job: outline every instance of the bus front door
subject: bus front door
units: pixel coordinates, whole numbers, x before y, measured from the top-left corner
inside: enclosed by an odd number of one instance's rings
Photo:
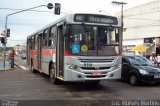
[[[56,51],[56,70],[57,68],[56,72],[57,70],[56,75],[58,77],[63,78],[63,73],[64,59],[64,44],[63,40],[64,40],[62,33],[62,31],[63,25],[61,25],[56,28],[58,28],[57,31],[57,44],[56,48],[57,46]]]
[[[42,46],[42,34],[44,33],[40,33],[38,37],[38,56],[37,54],[38,62],[38,68],[40,71],[41,73],[41,58]]]

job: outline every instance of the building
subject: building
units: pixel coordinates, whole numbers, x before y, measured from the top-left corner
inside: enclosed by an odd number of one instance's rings
[[[156,52],[158,55],[160,52],[160,0],[155,0],[155,1],[145,4],[137,6],[136,7],[125,10],[124,11],[124,22],[123,41],[123,49],[125,53],[129,53],[132,52],[136,53],[138,52],[141,54],[146,55],[150,55],[152,51],[153,52]],[[120,16],[121,14],[120,12],[116,15]],[[140,49],[142,50],[139,50]]]
[[[16,53],[17,54],[18,54],[23,51],[26,51],[26,45],[19,45],[19,44],[15,46],[14,49]]]

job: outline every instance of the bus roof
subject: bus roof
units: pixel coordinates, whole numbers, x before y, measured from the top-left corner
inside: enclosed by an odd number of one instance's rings
[[[115,16],[107,14],[101,13],[103,12],[95,13],[88,13],[82,12],[84,13],[75,13],[67,14],[58,19],[46,26],[38,30],[27,37],[27,39],[31,37],[33,35],[41,33],[43,31],[49,27],[53,26],[61,22],[66,21],[67,21],[67,24],[81,24],[85,22],[76,22],[72,19],[74,19],[74,15],[77,14],[86,14],[87,15],[88,14],[93,15],[97,15],[98,16],[99,15],[104,16],[115,17]],[[96,23],[97,26],[98,25],[110,25],[108,24],[104,24]],[[88,23],[90,22],[86,23],[87,24],[89,24],[94,25],[95,23]],[[119,19],[118,21],[118,25],[115,26],[120,26]],[[116,18],[118,19],[117,16]]]

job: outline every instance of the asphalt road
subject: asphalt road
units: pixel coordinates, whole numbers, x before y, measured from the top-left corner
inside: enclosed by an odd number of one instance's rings
[[[132,106],[136,106],[142,102],[144,102],[142,100],[155,100],[160,106],[160,101],[156,101],[160,99],[160,85],[150,84],[144,84],[137,86],[131,86],[130,84],[115,80],[106,81],[102,81],[99,85],[90,85],[83,82],[67,82],[63,83],[60,85],[54,85],[50,83],[49,78],[48,76],[38,73],[33,74],[28,70],[26,64],[25,60],[16,59],[16,63],[20,66],[26,67],[25,71],[17,66],[15,70],[10,71],[0,72],[0,99],[3,100],[0,104],[5,103],[7,102],[4,100],[15,100],[11,102],[18,102],[16,100],[20,100],[22,101],[18,101],[19,106],[21,104],[28,106],[36,106],[34,105],[41,106],[49,106],[54,104],[54,106],[62,106],[60,105],[69,106],[88,106],[97,105],[104,106],[113,105],[118,106],[122,104],[123,103],[128,103],[128,101],[132,100],[134,104],[132,104]],[[153,106],[150,104],[148,104],[148,106]]]

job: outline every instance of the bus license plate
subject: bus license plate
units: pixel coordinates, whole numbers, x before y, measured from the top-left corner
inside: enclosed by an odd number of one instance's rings
[[[103,75],[99,72],[96,72],[92,73],[92,76],[99,76]]]
[[[160,75],[154,75],[154,79],[160,79]]]

